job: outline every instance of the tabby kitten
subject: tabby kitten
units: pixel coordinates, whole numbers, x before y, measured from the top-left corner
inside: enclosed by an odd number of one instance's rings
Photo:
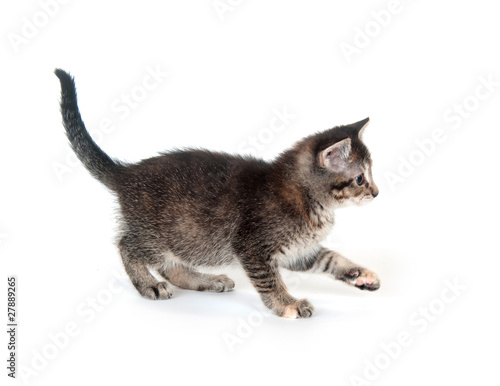
[[[55,72],[61,83],[61,110],[64,126],[73,150],[91,174],[115,194],[120,205],[121,231],[118,245],[125,269],[136,289],[143,297],[154,300],[172,298],[171,284],[184,289],[221,292],[233,290],[235,284],[229,277],[198,272],[195,267],[213,267],[226,265],[236,260],[240,263],[267,307],[280,316],[288,318],[303,318],[312,316],[313,306],[305,299],[298,300],[289,294],[279,272],[280,267],[295,271],[323,273],[360,289],[377,290],[381,283],[373,272],[320,245],[333,227],[335,209],[351,204],[361,205],[372,201],[379,193],[372,177],[370,153],[360,138],[370,119],[348,125],[336,127],[304,138],[271,162],[244,156],[236,156],[204,150],[173,151],[133,164],[126,164],[112,159],[97,146],[84,126],[78,107],[74,78],[58,68]],[[159,282],[149,271],[158,272],[165,280]]]

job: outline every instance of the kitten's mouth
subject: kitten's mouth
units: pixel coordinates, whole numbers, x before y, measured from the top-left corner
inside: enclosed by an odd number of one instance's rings
[[[363,196],[359,203],[359,205],[365,205],[371,202],[374,198],[374,197],[370,195],[366,195],[364,196]]]

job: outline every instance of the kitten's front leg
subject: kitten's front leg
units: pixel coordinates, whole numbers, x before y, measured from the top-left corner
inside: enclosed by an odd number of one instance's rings
[[[242,259],[242,264],[253,285],[259,293],[265,305],[279,316],[292,319],[299,318],[306,318],[312,316],[314,309],[312,305],[305,299],[298,300],[289,294],[278,270],[278,266],[275,262],[254,258]]]
[[[342,255],[334,251],[321,247],[317,253],[310,258],[292,265],[286,268],[293,270],[333,275],[334,278],[345,282],[360,289],[373,291],[379,289],[380,285],[380,281],[375,273],[368,269],[352,262]]]

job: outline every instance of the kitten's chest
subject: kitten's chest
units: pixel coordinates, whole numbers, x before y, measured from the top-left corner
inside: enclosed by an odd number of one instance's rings
[[[316,253],[320,248],[319,243],[325,239],[331,231],[333,227],[333,218],[328,218],[328,221],[323,222],[324,225],[320,227],[314,226],[307,227],[296,234],[292,237],[283,245],[275,256],[275,258],[281,266],[291,265],[298,260],[308,259],[312,255]]]

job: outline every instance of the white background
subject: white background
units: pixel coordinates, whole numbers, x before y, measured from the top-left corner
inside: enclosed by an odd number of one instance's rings
[[[2,29],[0,144],[2,187],[0,206],[0,247],[3,281],[10,274],[18,275],[18,344],[19,375],[32,385],[145,384],[212,384],[223,385],[278,384],[355,385],[489,384],[495,380],[499,342],[497,302],[499,185],[497,155],[500,64],[498,11],[491,1],[401,1],[388,20],[389,1],[220,1],[230,8],[216,11],[213,1],[74,1],[42,10],[48,0],[1,3],[0,18]],[[72,158],[58,114],[59,84],[52,71],[58,66],[76,76],[81,112],[88,127],[109,155],[132,162],[175,147],[195,146],[235,153],[249,152],[248,137],[259,137],[257,156],[270,159],[307,134],[371,117],[365,138],[374,159],[374,177],[382,193],[370,206],[339,210],[336,228],[325,244],[378,272],[383,284],[377,293],[362,292],[323,277],[298,274],[285,276],[293,296],[308,298],[317,308],[312,319],[290,321],[273,316],[260,302],[258,296],[238,266],[224,270],[237,282],[234,292],[219,294],[175,290],[172,300],[153,302],[141,298],[124,275],[114,242],[116,206],[113,197]],[[278,133],[269,133],[269,121],[283,108],[295,117]],[[168,74],[149,91],[140,90],[145,77],[155,67]],[[140,101],[125,114],[121,97],[132,94]],[[342,52],[342,44],[356,45],[364,46],[348,57]],[[441,143],[428,144],[436,128],[442,130]],[[425,141],[429,150],[425,156],[414,141]],[[398,350],[395,342],[406,333],[406,346]],[[488,93],[479,80],[497,82]],[[449,282],[458,284],[457,296],[445,288]],[[467,119],[453,111],[465,103]],[[394,359],[385,354],[384,345],[392,347]],[[99,128],[109,122],[113,125],[105,133]],[[68,324],[74,336],[63,337]],[[430,307],[429,322],[421,314]],[[6,345],[2,344],[2,358],[7,357]],[[372,37],[360,37],[367,29]],[[90,304],[95,297],[98,312]]]

